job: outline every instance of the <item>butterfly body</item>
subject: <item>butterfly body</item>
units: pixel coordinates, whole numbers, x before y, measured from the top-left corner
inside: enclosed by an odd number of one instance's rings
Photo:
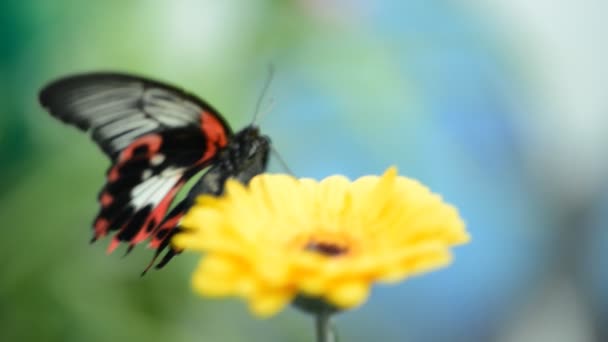
[[[113,233],[108,252],[112,252],[123,242],[129,245],[128,251],[141,242],[151,240],[149,246],[156,249],[156,256],[168,246],[169,239],[177,230],[182,216],[199,194],[221,195],[225,180],[232,177],[246,183],[255,175],[266,170],[271,141],[254,126],[249,126],[234,134],[221,115],[204,101],[177,88],[163,83],[135,76],[113,73],[94,73],[67,77],[51,83],[40,92],[40,102],[53,116],[88,133],[110,159],[112,163],[106,174],[106,183],[97,197],[101,208],[93,224],[93,241]],[[169,212],[174,198],[186,182],[206,168],[208,168],[183,200]],[[164,265],[177,251],[171,249],[160,264]]]

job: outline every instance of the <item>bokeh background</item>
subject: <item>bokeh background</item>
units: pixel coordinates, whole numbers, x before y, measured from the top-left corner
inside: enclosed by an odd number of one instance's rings
[[[367,304],[336,319],[343,341],[381,341],[522,342],[527,341],[608,342],[608,147],[608,20],[608,2],[601,0],[450,0],[446,1],[292,0],[51,1],[4,1],[0,2],[0,314],[0,341],[312,341],[312,319],[290,308],[270,320],[257,320],[236,300],[208,300],[195,297],[189,289],[189,274],[196,262],[194,255],[181,256],[164,270],[139,277],[152,252],[140,247],[127,258],[105,255],[105,241],[89,246],[91,220],[97,212],[96,196],[109,163],[85,135],[52,119],[37,103],[37,91],[48,81],[66,74],[96,70],[117,70],[141,74],[179,85],[200,95],[219,109],[236,129],[248,124],[270,62],[278,69],[268,96],[277,103],[260,124],[296,175],[320,178],[337,172],[354,178],[397,165],[401,173],[419,179],[459,208],[473,237],[472,243],[456,249],[454,266],[393,286],[376,286]],[[274,162],[270,171],[284,171]]]

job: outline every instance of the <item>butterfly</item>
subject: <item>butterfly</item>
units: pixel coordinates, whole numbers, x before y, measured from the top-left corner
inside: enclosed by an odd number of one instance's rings
[[[169,245],[171,237],[181,229],[179,225],[182,217],[193,204],[196,197],[202,194],[221,195],[227,178],[233,178],[245,184],[256,175],[266,171],[271,147],[269,138],[261,133],[253,123],[234,134],[221,114],[203,100],[174,86],[137,76],[118,73],[90,73],[65,77],[52,82],[42,89],[39,95],[39,102],[52,116],[87,133],[112,162],[106,174],[106,182],[97,197],[101,207],[94,221],[92,242],[112,234],[107,253],[114,251],[121,243],[128,244],[127,254],[138,244],[149,240],[149,247],[155,249],[154,257],[144,272],[148,270],[163,251],[169,248],[155,268],[161,268],[180,252]],[[184,198],[170,210],[173,201],[186,182],[207,169]]]

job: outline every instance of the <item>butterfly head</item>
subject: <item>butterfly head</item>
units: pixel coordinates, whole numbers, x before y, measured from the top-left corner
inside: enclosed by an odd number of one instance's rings
[[[253,125],[250,125],[238,132],[231,141],[228,146],[230,157],[234,165],[238,165],[238,169],[246,169],[251,168],[260,170],[265,169],[268,161],[271,143],[270,139],[268,136],[261,134],[258,127]]]

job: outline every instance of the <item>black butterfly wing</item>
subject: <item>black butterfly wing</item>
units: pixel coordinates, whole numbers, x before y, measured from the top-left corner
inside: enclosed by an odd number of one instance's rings
[[[105,153],[113,159],[136,139],[149,133],[187,127],[204,131],[205,135],[214,140],[220,140],[232,134],[228,125],[212,107],[200,99],[173,86],[131,75],[112,73],[91,73],[62,78],[46,86],[40,93],[40,102],[55,117],[84,131],[90,132],[92,137]]]
[[[90,134],[92,138],[113,162],[107,174],[107,182],[99,196],[101,209],[94,223],[94,240],[107,234],[111,231],[117,231],[109,247],[110,252],[122,241],[129,242],[130,247],[147,239],[159,226],[176,194],[189,178],[213,161],[218,151],[226,145],[232,135],[230,128],[219,114],[202,100],[175,87],[141,77],[112,73],[92,73],[63,78],[48,85],[40,92],[40,102],[53,116]]]

